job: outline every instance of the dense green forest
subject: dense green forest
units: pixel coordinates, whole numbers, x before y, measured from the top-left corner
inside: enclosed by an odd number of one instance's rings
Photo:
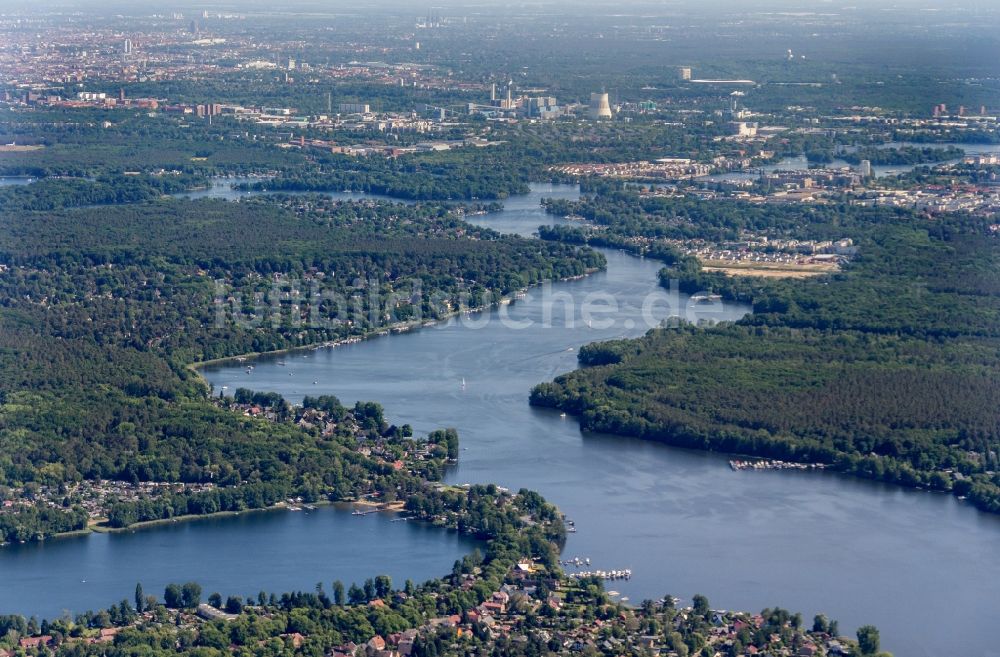
[[[546,210],[553,215],[576,215],[602,227],[598,232],[581,227],[577,229],[562,227],[583,240],[602,239],[623,244],[630,243],[635,247],[655,248],[663,240],[699,240],[709,243],[745,240],[750,235],[823,240],[850,237],[849,232],[864,231],[877,224],[907,221],[912,215],[906,211],[889,208],[872,209],[840,203],[808,205],[749,204],[733,199],[715,199],[708,201],[692,197],[643,196],[614,182],[588,180],[581,187],[585,195],[581,200],[546,199]]]
[[[841,206],[760,207],[670,199],[633,199],[613,193],[573,204],[552,203],[553,211],[571,210],[608,227],[599,231],[572,228],[546,231],[543,236],[580,243],[618,244],[662,258],[669,266],[660,273],[664,285],[678,284],[684,292],[709,291],[753,303],[754,314],[737,323],[709,329],[659,329],[638,340],[590,345],[579,353],[582,369],[535,388],[531,402],[579,413],[584,428],[660,440],[679,445],[806,462],[821,462],[860,476],[955,492],[985,510],[1000,511],[1000,414],[1000,360],[996,359],[1000,336],[1000,251],[986,219],[958,215],[930,220],[912,213]],[[702,271],[696,259],[683,254],[657,236],[732,238],[747,230],[764,234],[819,238],[852,235],[861,251],[840,273],[804,280],[733,277]]]
[[[966,152],[960,148],[951,146],[944,148],[904,146],[896,148],[865,147],[843,154],[840,158],[856,166],[863,160],[869,160],[872,165],[899,165],[933,163],[962,158]]]
[[[549,167],[554,165],[575,162],[615,162],[658,158],[667,153],[700,159],[708,158],[710,153],[735,151],[734,147],[716,144],[711,139],[725,132],[720,125],[698,125],[684,126],[654,122],[612,125],[555,122],[548,124],[491,127],[489,135],[492,145],[484,147],[465,147],[439,152],[407,154],[393,159],[378,155],[355,157],[316,151],[309,153],[310,164],[300,167],[282,168],[275,178],[244,185],[245,189],[284,191],[327,191],[356,190],[410,199],[496,199],[527,192],[527,182],[559,178]]]
[[[161,176],[143,175],[103,175],[92,181],[78,178],[44,178],[27,185],[14,185],[0,188],[0,212],[55,210],[59,208],[144,202],[154,200],[163,195],[174,194],[209,185],[211,180],[193,173]]]
[[[151,173],[161,170],[206,174],[234,174],[256,172],[282,166],[300,165],[305,160],[300,152],[276,148],[276,140],[288,140],[287,131],[281,136],[272,129],[260,130],[261,134],[249,134],[234,120],[211,125],[202,120],[159,114],[152,117],[140,112],[93,109],[71,110],[53,108],[28,114],[9,109],[0,109],[0,132],[6,140],[40,148],[27,152],[0,152],[0,175],[61,176],[83,177],[122,173],[128,171]]]
[[[273,179],[241,185],[242,189],[277,191],[358,191],[416,200],[450,200],[501,199],[514,194],[524,194],[530,190],[522,167],[511,166],[506,155],[489,148],[472,147],[445,154],[416,155],[399,158],[386,158],[383,154],[361,157],[345,155],[322,155],[317,157],[320,166],[284,173]]]
[[[197,482],[239,487],[202,507],[206,510],[264,506],[291,493],[348,497],[370,487],[372,474],[387,475],[331,440],[295,427],[242,417],[207,402],[202,382],[187,366],[191,362],[362,335],[395,322],[439,317],[457,308],[494,302],[502,295],[546,279],[574,276],[604,264],[593,251],[508,237],[466,224],[448,209],[371,203],[337,203],[324,198],[297,197],[243,202],[173,201],[7,214],[0,235],[0,485],[106,479]],[[23,538],[79,526],[81,518],[71,509],[53,513],[48,524],[35,513],[4,522],[5,535]],[[199,499],[185,500],[187,512],[199,512]],[[304,291],[293,305],[291,289]]]
[[[457,143],[480,131],[492,145],[483,147],[466,146],[439,152],[416,152],[388,158],[384,153],[355,157],[312,148],[300,149],[291,136],[315,138],[345,145],[358,144],[380,148],[411,146],[429,135],[388,135],[380,132],[300,127],[291,131],[223,116],[211,124],[193,117],[93,109],[60,110],[52,107],[29,115],[0,109],[0,135],[17,143],[38,146],[38,150],[0,153],[0,175],[97,177],[99,182],[120,178],[124,172],[147,174],[147,178],[182,180],[215,175],[268,174],[267,180],[245,183],[242,188],[275,191],[362,191],[408,199],[435,200],[500,199],[527,191],[529,182],[558,178],[549,166],[574,162],[613,162],[658,158],[668,154],[708,161],[713,155],[757,154],[762,145],[734,145],[713,140],[726,132],[723,123],[644,121],[613,124],[565,122],[484,126],[473,120],[456,133],[446,132],[433,135],[433,139],[450,139]],[[143,200],[123,191],[116,200],[109,193],[99,198],[117,202]],[[788,140],[781,152],[801,152],[801,140]]]

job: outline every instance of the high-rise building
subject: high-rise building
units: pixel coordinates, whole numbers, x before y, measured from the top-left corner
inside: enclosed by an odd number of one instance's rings
[[[221,114],[221,104],[217,103],[196,104],[195,111],[196,116],[201,117],[212,117]]]
[[[291,71],[296,69],[296,60],[293,58],[289,57],[287,61],[287,67],[286,65],[287,70]]]
[[[132,43],[130,39],[126,38],[123,44],[123,54],[128,55],[132,53],[132,47],[133,49]]]
[[[543,96],[539,97],[531,97],[525,98],[522,109],[524,116],[531,118],[551,119],[560,116],[562,112],[558,105],[556,98],[549,96]]]
[[[691,80],[692,74],[692,69],[689,67],[680,67],[678,71],[679,78],[686,81]]]
[[[860,161],[859,168],[859,173],[862,178],[870,178],[872,175],[872,169],[870,160],[865,159]]]
[[[590,103],[589,114],[591,119],[609,119],[613,117],[609,102],[609,94],[605,92],[600,93],[592,93],[590,97]]]

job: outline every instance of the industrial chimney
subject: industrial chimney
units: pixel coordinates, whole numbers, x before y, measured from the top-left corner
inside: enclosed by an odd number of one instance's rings
[[[612,118],[612,113],[609,102],[609,93],[592,93],[590,97],[590,118],[595,119],[608,119]]]

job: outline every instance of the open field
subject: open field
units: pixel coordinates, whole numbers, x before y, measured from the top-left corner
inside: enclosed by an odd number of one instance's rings
[[[776,263],[735,263],[719,261],[703,261],[703,270],[722,272],[730,276],[750,276],[770,278],[803,278],[836,272],[839,268],[836,264],[822,263],[784,265]]]

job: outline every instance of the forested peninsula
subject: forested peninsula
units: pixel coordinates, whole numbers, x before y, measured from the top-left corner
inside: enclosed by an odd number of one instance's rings
[[[207,387],[188,366],[194,362],[362,336],[408,320],[431,321],[461,309],[497,302],[501,296],[545,280],[576,276],[603,265],[603,258],[591,250],[508,237],[464,223],[460,214],[447,209],[372,203],[340,203],[315,196],[240,202],[167,200],[114,206],[10,213],[0,228],[0,482],[17,494],[18,507],[0,515],[0,541],[24,541],[82,528],[115,510],[116,525],[130,518],[147,520],[156,514],[138,507],[145,496],[106,491],[86,513],[81,482],[171,483],[180,499],[156,507],[160,517],[265,506],[288,497],[352,499],[363,493],[410,488],[404,475],[376,464],[342,445],[355,428],[328,433],[233,413],[209,399]],[[376,438],[387,428],[377,424],[357,430]]]
[[[816,206],[755,206],[744,203],[644,197],[605,186],[579,202],[550,202],[550,211],[585,217],[591,225],[543,230],[543,237],[569,242],[616,246],[662,259],[667,265],[661,272],[662,285],[753,303],[753,314],[733,324],[701,329],[684,326],[654,330],[643,338],[590,345],[578,353],[582,368],[534,388],[531,403],[559,408],[578,415],[585,429],[659,440],[669,444],[828,466],[857,476],[953,493],[987,511],[1000,512],[1000,415],[1000,362],[997,357],[1000,340],[1000,252],[995,231],[986,218],[958,214],[931,218],[910,211],[831,204]],[[700,242],[760,242],[766,236],[774,250],[784,241],[851,239],[857,252],[834,273],[798,279],[730,275],[704,267],[697,255]]]

